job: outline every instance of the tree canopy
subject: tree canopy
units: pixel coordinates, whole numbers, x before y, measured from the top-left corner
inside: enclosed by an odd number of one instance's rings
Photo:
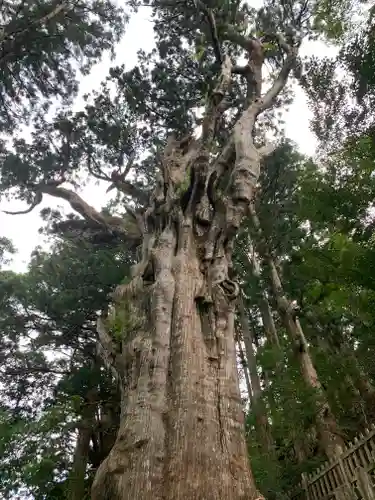
[[[94,476],[112,448],[121,425],[123,397],[115,356],[124,353],[144,319],[124,294],[120,308],[112,306],[140,273],[145,284],[155,279],[159,262],[156,257],[150,270],[148,250],[162,238],[164,228],[177,223],[179,214],[195,213],[197,238],[209,239],[223,221],[216,215],[241,207],[242,226],[228,216],[233,230],[223,243],[217,230],[215,245],[225,245],[233,234],[233,263],[227,275],[242,286],[236,303],[235,342],[246,420],[246,441],[257,487],[266,498],[288,498],[304,472],[310,472],[333,455],[322,430],[328,426],[337,450],[375,422],[374,313],[375,294],[374,183],[373,82],[374,8],[357,1],[266,0],[258,10],[238,0],[130,1],[122,9],[113,1],[26,1],[2,2],[0,40],[0,200],[17,199],[24,204],[23,214],[38,209],[40,203],[53,197],[68,202],[72,212],[65,216],[54,208],[41,210],[41,230],[52,244],[49,249],[36,248],[25,273],[11,271],[13,247],[6,234],[0,237],[0,491],[3,498],[88,499]],[[135,68],[113,66],[97,90],[86,96],[82,110],[73,109],[81,74],[88,74],[106,50],[114,54],[130,17],[139,9],[150,9],[156,45],[150,54],[140,50]],[[294,85],[302,85],[312,112],[312,129],[320,143],[315,158],[306,158],[286,136],[281,113],[292,102]],[[81,197],[80,187],[97,180],[114,197],[99,211]],[[317,39],[337,46],[337,56],[301,58],[299,48]],[[248,171],[237,178],[240,160],[249,156],[249,143],[261,167],[247,191]],[[106,333],[101,332],[98,316],[105,317]],[[30,125],[30,138],[21,134]],[[352,15],[362,9],[357,21]]]

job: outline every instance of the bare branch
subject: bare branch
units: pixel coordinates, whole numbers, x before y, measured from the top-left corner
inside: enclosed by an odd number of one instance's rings
[[[297,59],[297,55],[298,51],[296,47],[289,45],[281,34],[277,34],[276,37],[279,44],[282,49],[286,52],[287,56],[279,73],[271,88],[265,95],[262,99],[260,103],[260,112],[261,112],[271,107],[275,99],[280,93],[284,88],[287,82],[289,75],[295,64]]]
[[[132,167],[133,167],[136,156],[137,155],[133,152],[129,157],[127,164],[122,174],[124,178],[125,178],[127,174],[128,174]]]
[[[31,205],[28,209],[12,212],[14,211],[8,211],[4,210],[3,213],[10,215],[14,215],[27,214],[31,212],[34,208],[42,202],[43,195],[42,194],[39,190],[38,192],[36,192],[34,199]]]
[[[115,217],[108,217],[111,225],[110,230],[106,227],[102,229],[94,221],[86,219],[78,219],[66,220],[54,223],[51,229],[52,234],[63,233],[63,238],[72,238],[76,241],[81,237],[88,240],[93,244],[99,243],[100,244],[113,242],[120,236],[127,248],[134,249],[140,245],[142,240],[142,231],[138,224],[137,220],[127,212],[123,218]]]
[[[122,218],[110,216],[106,216],[100,213],[87,203],[76,193],[68,189],[60,187],[59,186],[64,180],[57,181],[50,181],[44,184],[32,185],[29,186],[31,190],[35,191],[36,193],[33,205],[26,211],[29,212],[38,204],[41,202],[43,193],[68,201],[73,210],[74,210],[87,220],[93,222],[98,226],[103,227],[110,232],[115,231],[127,232],[125,221]]]
[[[122,192],[126,195],[133,197],[138,202],[142,205],[148,204],[148,194],[130,182],[125,179],[127,175],[133,166],[136,156],[133,152],[130,156],[128,161],[123,172],[119,169],[112,171],[111,176],[106,178],[106,180],[111,180],[112,184],[107,188],[107,193],[116,188],[117,189]]]
[[[68,189],[60,187],[46,184],[48,185],[40,185],[36,188],[43,193],[45,193],[55,197],[63,199],[69,202],[69,203],[74,210],[86,219],[92,220],[98,224],[98,225],[108,227],[109,223],[108,218],[104,216],[98,212],[92,207],[85,202],[78,194]]]

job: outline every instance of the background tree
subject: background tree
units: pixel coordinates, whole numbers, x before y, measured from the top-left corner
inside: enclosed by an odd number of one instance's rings
[[[2,329],[2,383],[1,444],[6,466],[2,470],[4,495],[30,493],[36,498],[70,495],[72,499],[85,498],[96,471],[92,498],[137,497],[149,491],[153,498],[243,498],[257,493],[247,462],[247,445],[260,490],[270,497],[289,495],[301,472],[310,470],[330,455],[318,425],[324,420],[339,445],[348,441],[372,419],[373,404],[372,329],[372,279],[368,269],[373,250],[368,213],[372,192],[371,160],[361,163],[364,142],[356,141],[353,155],[332,139],[334,154],[315,163],[299,155],[282,137],[275,111],[292,99],[286,82],[292,71],[312,96],[334,95],[335,79],[316,79],[321,66],[312,60],[303,74],[297,51],[301,37],[323,33],[337,42],[351,33],[339,4],[319,2],[267,2],[258,13],[238,3],[168,3],[156,1],[151,4],[157,48],[151,54],[139,53],[139,64],[130,71],[114,67],[99,90],[86,98],[86,107],[77,113],[64,106],[50,119],[40,111],[54,94],[42,93],[21,112],[35,110],[30,141],[15,136],[1,147],[1,191],[24,201],[29,211],[49,195],[67,201],[75,212],[65,217],[48,209],[42,213],[55,243],[51,253],[38,250],[25,276],[3,271],[1,315]],[[108,190],[117,195],[111,204],[99,212],[85,202],[76,190],[88,180],[107,181]],[[237,378],[235,337],[248,380],[250,407],[246,421],[247,443],[242,430],[242,406]],[[247,219],[240,225],[250,202],[255,206],[258,223]],[[280,286],[275,288],[275,275],[280,278],[287,307],[280,307]],[[244,307],[234,322],[240,283]],[[267,65],[270,75],[266,92],[262,70]],[[302,380],[301,369],[308,363],[313,369]],[[281,147],[267,143],[271,130]],[[345,127],[345,139],[353,134]],[[242,55],[248,64],[239,65]]]
[[[92,65],[99,61],[103,51],[113,51],[114,45],[123,34],[126,18],[124,10],[119,8],[111,1],[98,2],[94,0],[82,1],[60,0],[34,2],[30,0],[5,1],[1,5],[0,65],[2,77],[0,83],[1,94],[0,105],[0,132],[13,132],[14,128],[27,123],[31,113],[44,115],[57,97],[61,103],[71,103],[78,90],[77,71],[87,75]]]
[[[129,256],[119,245],[110,247],[93,246],[81,239],[78,244],[56,243],[52,256],[36,250],[26,274],[17,276],[7,270],[2,273],[1,329],[2,333],[1,356],[4,361],[1,369],[2,447],[4,460],[2,470],[1,492],[5,497],[25,491],[37,498],[53,497],[78,499],[89,493],[93,472],[108,453],[116,437],[119,415],[119,395],[111,374],[103,364],[96,348],[96,311],[108,304],[108,294],[115,282],[120,283],[129,268]]]

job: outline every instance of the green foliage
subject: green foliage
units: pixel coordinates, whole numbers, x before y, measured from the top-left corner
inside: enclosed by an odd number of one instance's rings
[[[240,33],[262,34],[271,75],[281,67],[282,55],[270,32],[324,38],[342,46],[337,60],[307,60],[302,82],[311,100],[314,129],[328,153],[318,163],[303,157],[287,139],[262,163],[261,188],[255,204],[268,250],[278,262],[286,294],[301,305],[300,317],[324,391],[346,439],[351,439],[375,417],[371,404],[360,391],[362,381],[375,385],[374,355],[375,255],[374,224],[371,211],[374,198],[374,34],[372,14],[354,33],[350,17],[359,2],[339,1],[267,0],[258,12],[239,1],[220,0],[207,2],[216,17],[220,46],[236,63],[245,52],[224,38],[229,23]],[[122,34],[126,15],[110,1],[78,1],[67,11],[51,13],[51,2],[3,2],[1,44],[4,56],[2,60],[0,130],[12,136],[0,144],[0,194],[32,204],[39,184],[62,180],[75,187],[89,180],[113,182],[113,173],[126,172],[136,178],[131,193],[124,188],[119,197],[98,215],[123,218],[126,203],[127,215],[148,198],[160,165],[160,152],[171,130],[179,137],[201,125],[196,109],[207,103],[217,82],[218,66],[208,26],[192,2],[149,1],[154,23],[156,48],[149,54],[140,51],[136,68],[113,67],[99,90],[85,97],[85,107],[77,112],[69,107],[77,91],[77,74],[88,72],[106,50],[111,50]],[[84,491],[88,493],[93,473],[108,453],[117,431],[120,409],[118,388],[96,352],[96,321],[98,312],[108,308],[109,294],[117,284],[129,283],[129,268],[135,262],[136,244],[111,230],[72,204],[82,218],[46,209],[42,212],[45,232],[53,246],[46,252],[36,248],[26,274],[0,270],[0,495],[5,498],[26,494],[38,500],[64,498],[68,490],[74,449],[81,422],[91,426]],[[259,242],[259,234],[247,223],[236,241],[234,260],[255,334],[256,370],[261,378],[262,397],[275,447],[274,454],[264,452],[251,407],[246,420],[250,455],[257,483],[267,498],[287,498],[303,472],[311,472],[324,460],[314,432],[317,394],[304,386],[292,344],[272,300],[264,256],[259,255],[261,277],[252,276],[249,242]],[[230,108],[217,128],[213,153],[220,151],[246,101],[246,85],[236,74],[228,96]],[[116,306],[107,326],[119,345],[144,325],[145,316],[125,302]],[[258,301],[261,296],[268,297],[282,348],[278,349],[266,342]],[[273,110],[263,114],[256,137],[261,142],[270,130],[282,137]],[[0,239],[0,264],[7,265],[14,250],[8,239]],[[30,140],[9,132],[28,123],[33,118]],[[176,189],[181,196],[191,184],[188,175]],[[351,77],[337,80],[337,66],[342,66]],[[52,118],[46,114],[55,98],[59,109]],[[279,107],[291,100],[288,94],[279,97]],[[135,9],[145,2],[133,1],[128,4]]]
[[[130,336],[138,331],[144,324],[144,312],[135,307],[130,302],[123,302],[123,303],[116,305],[111,312],[108,319],[108,326],[111,333],[117,341],[126,341]]]
[[[36,251],[30,264],[29,271],[23,275],[17,275],[9,271],[3,271],[0,290],[0,325],[2,332],[0,343],[0,356],[3,362],[0,372],[0,406],[1,410],[0,443],[2,462],[0,493],[5,499],[22,490],[37,499],[52,498],[65,498],[68,486],[68,474],[71,467],[78,422],[84,417],[87,406],[87,396],[94,387],[99,389],[97,400],[98,409],[113,405],[118,408],[118,396],[112,381],[96,356],[96,336],[95,332],[96,312],[106,304],[108,294],[124,277],[128,256],[124,257],[121,245],[110,249],[95,247],[81,241],[80,247],[62,242],[56,244],[52,254]],[[103,452],[99,440],[97,449],[90,449],[92,464],[100,463]]]
[[[316,1],[314,25],[314,29],[325,34],[329,41],[339,41],[347,30],[355,9],[358,3],[351,0],[340,1],[334,0],[335,1],[327,0]]]
[[[116,7],[115,3],[110,1],[83,0],[74,3],[24,0],[6,1],[2,2],[0,43],[2,49],[0,90],[2,97],[0,105],[0,131],[9,131],[15,126],[20,126],[20,120],[27,119],[31,111],[45,113],[53,98],[57,97],[65,101],[70,101],[77,91],[78,86],[76,78],[77,69],[86,75],[94,63],[99,61],[103,51],[113,50],[114,44],[122,35],[126,18],[123,10]]]

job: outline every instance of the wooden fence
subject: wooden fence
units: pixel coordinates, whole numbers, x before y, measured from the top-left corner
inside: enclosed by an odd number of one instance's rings
[[[329,461],[323,465],[313,473],[308,476],[304,474],[302,477],[302,481],[295,492],[291,496],[291,500],[375,500],[375,424],[371,428],[366,430],[365,435],[361,435],[352,443],[346,448],[339,458]]]

